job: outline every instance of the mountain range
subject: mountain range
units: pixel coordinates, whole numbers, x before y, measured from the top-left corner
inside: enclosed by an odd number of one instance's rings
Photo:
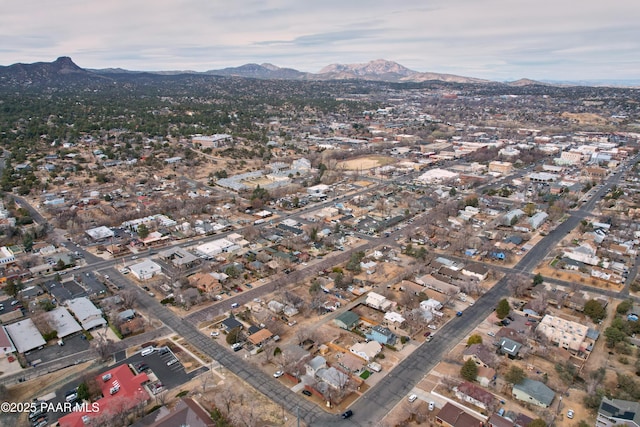
[[[325,67],[317,73],[302,72],[291,68],[282,68],[269,63],[259,64],[247,64],[240,66],[202,72],[190,71],[166,71],[146,72],[125,70],[119,68],[97,69],[84,69],[75,64],[70,57],[61,57],[52,62],[40,62],[28,64],[19,63],[7,66],[0,66],[0,85],[38,85],[57,80],[62,81],[99,80],[117,74],[180,75],[188,74],[199,75],[228,76],[259,79],[288,80],[362,80],[390,82],[414,82],[437,81],[456,83],[492,83],[487,80],[448,74],[418,72],[407,68],[395,62],[380,59],[361,64],[332,64]],[[542,84],[528,79],[511,83],[515,85]]]

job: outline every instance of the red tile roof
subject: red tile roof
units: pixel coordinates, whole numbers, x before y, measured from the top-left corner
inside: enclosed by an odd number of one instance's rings
[[[84,427],[83,417],[96,418],[100,419],[108,417],[110,413],[121,413],[149,399],[149,395],[142,385],[148,381],[148,377],[144,372],[135,376],[129,366],[125,364],[108,371],[104,372],[95,378],[101,385],[103,397],[96,402],[99,408],[96,412],[88,411],[83,411],[73,412],[59,419],[59,423],[60,427]],[[103,377],[108,374],[111,374],[111,378],[107,381],[103,381]],[[111,394],[111,389],[116,386],[120,389],[115,393]],[[94,409],[90,404],[89,409]]]

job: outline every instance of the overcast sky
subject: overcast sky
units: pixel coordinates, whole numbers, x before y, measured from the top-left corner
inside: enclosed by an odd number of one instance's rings
[[[0,30],[0,65],[54,60],[57,56],[69,56],[82,68],[119,67],[132,70],[188,70],[203,71],[252,63],[269,63],[315,73],[330,63],[362,63],[377,59],[393,60],[415,71],[447,73],[502,81],[523,78],[547,80],[640,79],[640,0],[347,0],[13,0],[3,2]]]

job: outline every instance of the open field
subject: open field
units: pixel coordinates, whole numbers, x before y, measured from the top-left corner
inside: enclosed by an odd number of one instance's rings
[[[366,170],[371,169],[377,167],[384,166],[395,162],[396,160],[390,157],[384,156],[367,156],[354,159],[347,160],[339,162],[336,167],[338,169],[354,171],[357,170]]]

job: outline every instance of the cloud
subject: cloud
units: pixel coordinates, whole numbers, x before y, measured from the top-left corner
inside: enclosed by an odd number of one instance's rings
[[[393,60],[414,70],[442,72],[492,79],[537,78],[635,78],[640,67],[640,28],[635,21],[640,14],[640,3],[635,0],[599,1],[539,0],[535,2],[515,2],[511,0],[404,0],[400,2],[365,0],[311,2],[295,0],[237,0],[229,3],[204,0],[111,0],[107,2],[64,0],[50,2],[24,0],[3,5],[3,24],[0,29],[0,64],[19,62],[49,61],[60,55],[69,55],[80,65],[88,68],[117,67],[142,70],[180,69],[206,70],[240,65],[250,62],[268,62],[305,71],[317,71],[328,64],[364,62],[377,58]]]

